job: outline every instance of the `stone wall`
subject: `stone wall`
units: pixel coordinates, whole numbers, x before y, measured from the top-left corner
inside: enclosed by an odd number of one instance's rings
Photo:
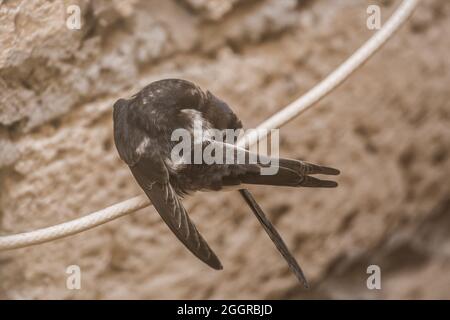
[[[302,116],[281,129],[281,154],[341,168],[337,190],[255,188],[255,195],[286,240],[306,272],[313,289],[303,291],[248,208],[236,193],[198,194],[184,202],[195,223],[223,262],[225,270],[217,272],[202,264],[181,246],[151,207],[95,229],[65,239],[33,247],[0,253],[0,297],[5,299],[84,298],[449,298],[450,260],[450,158],[450,62],[448,55],[450,40],[445,33],[450,27],[450,2],[439,0],[423,1],[412,19],[382,50],[340,88]],[[117,98],[127,96],[157,78],[176,77],[192,80],[230,103],[248,127],[253,127],[320,81],[374,33],[366,28],[366,7],[373,3],[381,5],[383,23],[401,1],[321,0],[231,0],[126,1],[114,0],[54,1],[0,0],[0,234],[6,235],[59,223],[92,212],[141,193],[126,167],[118,157],[112,138],[111,106]],[[66,289],[66,266],[78,264],[82,271],[82,290]],[[79,4],[83,18],[80,31],[66,28],[66,7]],[[375,263],[382,270],[382,290],[368,290],[366,268]]]

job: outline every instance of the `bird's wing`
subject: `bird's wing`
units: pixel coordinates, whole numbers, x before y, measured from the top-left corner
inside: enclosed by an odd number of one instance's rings
[[[218,258],[198,231],[194,224],[189,217],[179,198],[169,182],[167,170],[161,160],[158,168],[155,168],[155,161],[148,162],[146,158],[142,158],[135,166],[131,166],[130,168],[135,178],[150,200],[162,218],[176,236],[194,255],[214,269],[222,269],[222,266]],[[159,179],[155,181],[154,176],[155,171],[165,171],[165,173],[158,175]],[[153,177],[149,176],[148,172],[152,172]]]
[[[141,149],[145,149],[145,144],[150,144],[150,139],[146,133],[139,128],[138,128],[136,124],[130,125],[129,122],[132,101],[123,99],[119,99],[114,105],[113,117],[114,133],[114,139],[117,150],[121,159],[130,166],[135,165],[139,160],[141,156],[141,153],[137,151],[141,145]]]
[[[261,208],[248,190],[244,189],[239,190],[244,199],[247,203],[270,238],[287,263],[289,267],[297,278],[304,286],[306,288],[310,287],[309,286],[308,282],[299,264],[293,255],[290,251],[279,233],[274,226],[266,216]]]
[[[240,183],[281,186],[302,187],[336,187],[337,183],[335,181],[319,179],[308,175],[312,174],[335,175],[339,175],[339,170],[333,168],[317,165],[294,159],[280,158],[272,158],[267,156],[255,154],[245,149],[232,144],[224,143],[216,141],[210,141],[214,146],[223,150],[223,163],[226,163],[227,152],[233,154],[234,162],[242,164],[216,165],[213,167],[214,175],[209,174],[208,177],[213,176],[216,181],[222,182],[223,186],[235,185]],[[262,170],[271,166],[276,170],[272,173],[263,174]]]

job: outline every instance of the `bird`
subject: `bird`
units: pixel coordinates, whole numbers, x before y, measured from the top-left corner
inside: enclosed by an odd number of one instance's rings
[[[231,189],[238,190],[297,278],[305,288],[309,287],[308,281],[294,256],[289,250],[282,238],[247,188],[251,185],[282,186],[289,187],[314,187],[333,188],[337,186],[337,182],[330,180],[324,180],[311,176],[312,174],[337,175],[341,172],[334,168],[314,164],[297,159],[283,158],[276,158],[276,174],[263,175],[262,171],[267,165],[257,161],[253,163],[227,163],[194,163],[187,161],[174,161],[172,151],[179,141],[174,141],[172,134],[177,130],[183,130],[192,136],[196,127],[223,132],[230,130],[243,130],[242,122],[228,104],[209,91],[189,81],[181,79],[163,79],[152,82],[127,99],[118,99],[113,106],[113,122],[114,140],[119,156],[128,166],[135,180],[145,193],[167,226],[192,254],[212,268],[218,270],[223,268],[222,263],[193,223],[182,203],[184,198],[198,191],[220,192]],[[200,138],[194,137],[190,143],[191,151],[198,145],[203,149],[212,143],[224,150],[231,150],[235,156],[239,152],[244,153],[247,161],[251,155],[263,157],[236,145],[235,141],[227,143],[204,134]],[[192,161],[192,154],[183,158]]]

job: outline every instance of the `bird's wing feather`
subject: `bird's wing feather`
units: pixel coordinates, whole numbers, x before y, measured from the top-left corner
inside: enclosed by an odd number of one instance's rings
[[[148,168],[149,164],[144,157],[134,166],[130,168],[135,178],[146,194],[162,218],[176,236],[194,255],[214,269],[222,269],[222,266],[218,258],[198,231],[194,224],[189,217],[179,198],[170,184],[168,178],[160,175],[160,179],[156,180],[148,175],[148,172],[155,172],[154,161],[152,168]],[[157,170],[167,170],[164,166]],[[161,166],[165,165],[161,161]]]
[[[234,155],[234,160],[240,159],[246,162],[244,164],[216,165],[213,169],[216,180],[222,182],[222,186],[227,186],[236,185],[240,183],[249,184],[272,185],[298,187],[337,187],[337,182],[329,180],[324,180],[309,176],[309,174],[319,174],[336,175],[340,172],[333,168],[316,165],[305,162],[299,160],[282,158],[272,158],[265,156],[254,154],[247,150],[234,145],[215,141],[211,141],[219,148],[223,148],[224,164],[226,159],[226,153],[231,151]],[[269,175],[264,175],[261,170],[270,166],[274,166],[277,171]],[[237,155],[241,152],[241,156]]]
[[[130,114],[130,101],[122,99],[119,99],[114,105],[114,110],[113,114],[114,122],[114,139],[120,158],[130,166],[136,165],[142,155],[136,151],[143,142],[144,144],[147,134],[134,125],[129,125],[129,117],[134,114]]]

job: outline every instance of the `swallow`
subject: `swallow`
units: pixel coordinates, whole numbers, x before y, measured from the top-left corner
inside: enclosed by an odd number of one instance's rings
[[[128,99],[119,99],[113,105],[114,139],[119,156],[129,167],[136,181],[143,190],[163,220],[179,240],[198,258],[212,268],[219,270],[223,268],[220,260],[194,225],[182,203],[184,197],[197,191],[220,191],[232,188],[238,190],[279,251],[298,280],[307,288],[308,283],[304,274],[297,261],[287,247],[282,238],[245,186],[254,185],[297,187],[315,187],[332,188],[337,186],[337,182],[312,177],[313,174],[338,175],[340,170],[295,159],[277,158],[277,174],[269,175],[260,174],[266,164],[261,162],[251,163],[192,163],[174,161],[172,151],[178,141],[173,141],[172,132],[181,128],[193,134],[193,128],[199,124],[203,128],[214,129],[222,132],[227,129],[242,130],[242,122],[227,104],[209,91],[204,91],[192,82],[180,79],[165,79],[151,83]],[[226,143],[219,140],[214,142],[225,150],[232,149],[234,156],[239,152],[244,152],[247,159],[254,154],[244,148],[240,148],[234,143]],[[204,147],[212,143],[213,139],[203,134],[200,139],[194,138],[191,143],[192,148],[199,144]]]

